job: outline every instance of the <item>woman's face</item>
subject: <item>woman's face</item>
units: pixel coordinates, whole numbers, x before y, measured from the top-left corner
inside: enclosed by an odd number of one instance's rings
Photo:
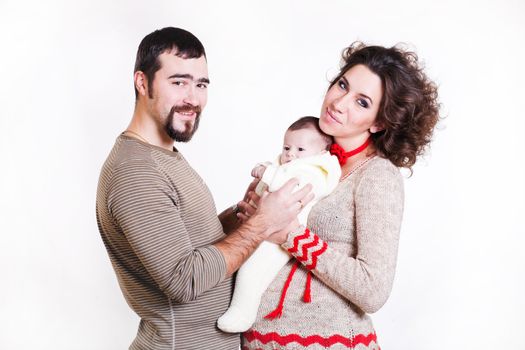
[[[357,139],[362,140],[364,136],[381,130],[380,126],[376,125],[376,118],[379,108],[382,96],[382,85],[380,77],[363,65],[356,65],[349,69],[327,92],[322,107],[319,124],[321,129],[327,134],[334,136],[337,139]]]

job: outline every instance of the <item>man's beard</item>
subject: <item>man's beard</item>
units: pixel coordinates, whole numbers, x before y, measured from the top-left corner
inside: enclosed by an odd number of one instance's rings
[[[166,119],[165,123],[164,128],[169,137],[175,141],[180,142],[186,142],[190,141],[192,137],[197,130],[199,125],[201,110],[200,106],[183,105],[181,106],[173,106],[170,111]],[[185,122],[185,127],[183,131],[176,130],[173,128],[174,112],[188,112],[192,111],[196,113],[196,116],[193,122],[193,128],[192,126],[192,122],[190,121]]]

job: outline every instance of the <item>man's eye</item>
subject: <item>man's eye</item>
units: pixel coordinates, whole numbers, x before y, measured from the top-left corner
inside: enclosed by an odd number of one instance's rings
[[[357,102],[361,107],[368,108],[369,106],[368,102],[364,99],[358,99]]]
[[[184,84],[184,82],[182,81],[175,81],[171,84],[178,86],[183,86]]]
[[[197,87],[201,89],[207,89],[208,85],[204,83],[200,83],[196,85],[198,86]]]

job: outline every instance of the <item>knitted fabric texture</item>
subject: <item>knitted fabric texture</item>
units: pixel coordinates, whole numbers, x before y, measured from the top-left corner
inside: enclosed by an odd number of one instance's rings
[[[279,271],[290,260],[290,255],[283,249],[279,245],[264,241],[243,265],[237,273],[234,295],[230,307],[224,315],[219,318],[217,324],[220,329],[226,332],[242,332],[247,330],[253,323],[256,317],[260,298]],[[299,221],[304,224],[313,205],[333,191],[338,184],[341,174],[341,170],[336,157],[326,152],[320,154],[297,159],[282,165],[276,164],[266,164],[266,170],[262,179],[256,187],[256,193],[260,195],[267,187],[272,192],[279,189],[282,185],[292,178],[297,178],[299,182],[298,188],[307,184],[312,184],[315,197],[302,211],[298,217]],[[271,316],[277,318],[280,314],[280,310],[276,309]],[[306,289],[305,300],[309,300],[310,296]]]
[[[223,254],[212,244],[225,237],[212,196],[207,186],[179,152],[172,152],[142,142],[127,136],[119,136],[102,169],[97,194],[97,219],[100,232],[127,302],[141,319],[136,338],[128,349],[133,350],[210,349],[235,350],[240,343],[237,335],[220,332],[215,325],[216,320],[227,308],[232,289],[232,279],[226,277],[226,265]]]
[[[305,267],[309,270],[315,269],[319,256],[324,253],[327,249],[327,243],[320,239],[319,236],[310,231],[307,227],[302,235],[297,235],[293,238],[291,247],[287,248],[288,252],[292,254],[297,260],[303,263]]]
[[[395,270],[404,197],[402,177],[398,169],[386,159],[376,157],[342,181],[332,193],[313,207],[308,219],[308,231],[293,232],[283,246],[296,257],[281,270],[263,296],[255,324],[243,336],[243,349],[380,349],[371,319],[367,314],[375,312],[385,303],[391,291]],[[281,316],[271,320],[263,318],[279,304],[284,286],[292,268],[298,260],[301,264],[289,284]],[[310,283],[311,302],[303,301],[308,272],[314,273]]]
[[[273,163],[266,163],[266,169],[262,178],[256,187],[255,192],[260,195],[267,189],[271,192],[277,191],[288,181],[293,178],[300,180],[297,188],[301,188],[308,184],[312,184],[312,191],[314,198],[307,206],[303,208],[298,216],[298,221],[305,226],[311,208],[321,199],[325,197],[333,191],[338,185],[341,174],[341,169],[339,165],[337,157],[327,152],[321,154],[295,159],[285,164],[280,165],[278,161]]]

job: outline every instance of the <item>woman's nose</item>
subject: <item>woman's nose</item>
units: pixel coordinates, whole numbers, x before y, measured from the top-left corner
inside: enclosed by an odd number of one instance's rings
[[[343,94],[341,95],[336,97],[332,102],[332,108],[337,112],[342,113],[346,108],[348,104],[349,99],[348,98],[349,94]]]

